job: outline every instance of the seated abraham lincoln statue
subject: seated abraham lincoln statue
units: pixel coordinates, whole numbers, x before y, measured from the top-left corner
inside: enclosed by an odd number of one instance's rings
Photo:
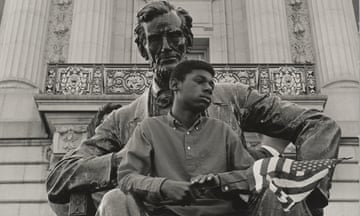
[[[135,29],[135,41],[142,56],[149,61],[154,74],[154,78],[151,87],[133,102],[114,111],[97,127],[94,136],[81,143],[78,148],[64,156],[51,171],[46,182],[48,197],[52,207],[58,215],[67,215],[66,205],[69,201],[70,195],[73,191],[84,191],[90,193],[95,206],[104,205],[110,200],[103,199],[104,194],[111,189],[117,189],[117,170],[123,155],[123,149],[137,126],[145,117],[164,115],[168,113],[172,102],[172,98],[169,90],[169,81],[170,75],[176,65],[185,58],[187,50],[192,46],[193,37],[192,30],[192,18],[185,9],[176,8],[166,1],[154,1],[144,6],[137,14],[137,25]],[[243,84],[216,84],[213,91],[212,102],[206,111],[208,117],[220,118],[232,128],[245,144],[243,132],[257,132],[273,137],[285,139],[297,145],[297,160],[305,160],[328,158],[335,158],[337,154],[340,129],[334,121],[319,111],[305,108],[282,100],[278,97],[269,95],[263,95]],[[327,205],[328,194],[331,176],[327,176],[318,186],[306,200],[295,207],[288,215],[302,216],[307,215],[322,215],[320,208]],[[280,205],[272,193],[266,191],[255,199],[250,201],[249,215],[283,215]],[[281,153],[287,147],[282,143],[270,143],[250,152],[255,159],[273,156],[277,152]],[[237,189],[235,184],[229,190],[222,193],[234,193]],[[242,208],[249,208],[245,204]]]

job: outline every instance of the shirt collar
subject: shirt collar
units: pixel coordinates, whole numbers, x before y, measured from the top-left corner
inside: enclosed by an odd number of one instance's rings
[[[167,116],[170,126],[175,129],[180,128],[178,127],[185,128],[182,123],[178,120],[172,115],[171,111],[169,112],[168,112]],[[205,121],[204,120],[205,116],[204,116],[200,114],[196,117],[196,120],[193,124],[187,131],[191,131],[195,129],[196,130],[200,130]]]

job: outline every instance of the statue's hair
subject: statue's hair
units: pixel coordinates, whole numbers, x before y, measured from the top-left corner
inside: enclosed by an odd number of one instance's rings
[[[147,60],[149,59],[148,55],[145,48],[145,31],[141,23],[151,22],[150,21],[159,16],[165,14],[174,10],[181,20],[181,30],[182,30],[186,40],[186,46],[188,49],[192,46],[193,40],[193,34],[191,30],[192,26],[192,18],[187,11],[179,7],[175,9],[173,5],[166,1],[156,1],[148,4],[143,7],[137,14],[137,24],[134,31],[135,35],[135,42],[137,45],[141,55]]]

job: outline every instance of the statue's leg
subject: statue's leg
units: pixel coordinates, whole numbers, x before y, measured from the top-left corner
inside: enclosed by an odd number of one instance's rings
[[[68,216],[69,210],[69,203],[63,204],[58,204],[50,202],[49,203],[49,204],[53,212],[58,216]]]
[[[265,192],[261,194],[251,207],[250,214],[248,215],[253,216],[313,216],[305,203],[306,202],[301,202],[295,205],[291,211],[289,212],[284,212],[282,208],[280,203],[275,196],[270,190],[266,190]]]
[[[125,194],[119,189],[113,189],[106,193],[103,198],[99,206],[97,211],[96,216],[142,216],[146,215],[143,209],[141,209],[133,197],[133,196]]]

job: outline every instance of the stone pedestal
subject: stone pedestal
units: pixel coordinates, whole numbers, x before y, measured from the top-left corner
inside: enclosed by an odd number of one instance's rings
[[[87,136],[87,127],[101,106],[109,102],[114,103],[128,103],[121,100],[121,97],[117,97],[105,95],[72,96],[58,95],[36,95],[35,100],[48,134],[53,140],[53,155],[58,158],[67,152],[77,147]]]
[[[71,32],[70,38],[68,62],[75,63],[110,63],[112,23],[113,0],[75,0],[74,5]]]

